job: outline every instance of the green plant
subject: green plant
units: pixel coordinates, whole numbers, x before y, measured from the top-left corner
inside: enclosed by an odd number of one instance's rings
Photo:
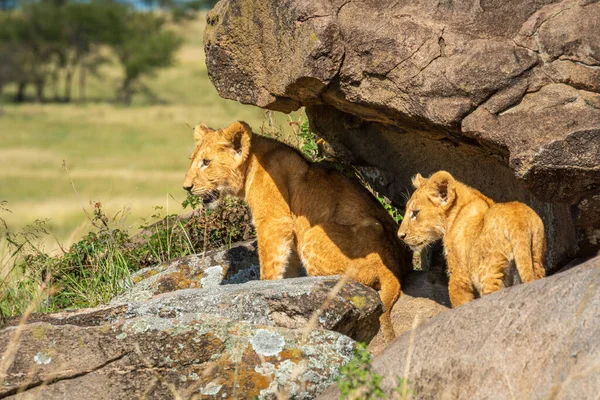
[[[399,398],[402,399],[409,399],[414,397],[415,396],[415,392],[409,388],[409,381],[407,378],[397,377],[397,385],[395,389],[394,387],[394,392],[396,392]]]
[[[354,352],[353,358],[340,369],[341,374],[337,381],[337,385],[341,394],[341,399],[369,399],[386,398],[380,387],[382,376],[372,371],[370,365],[372,355],[367,349],[367,345],[363,343],[357,343]]]
[[[302,140],[301,150],[306,157],[313,161],[320,161],[324,159],[324,157],[320,156],[320,150],[318,144],[318,140],[316,136],[310,129],[309,124],[307,118],[299,125],[298,134]]]
[[[182,203],[182,207],[185,209],[189,207],[193,210],[197,209],[202,203],[202,202],[201,198],[188,193],[186,199],[184,199]]]
[[[376,197],[379,202],[398,225],[402,220],[404,218],[399,209],[392,205],[391,201],[386,197],[380,194],[376,194]]]
[[[141,231],[133,236],[119,226],[123,221],[121,216],[108,217],[99,202],[93,203],[93,215],[89,216],[94,229],[59,255],[50,255],[39,245],[50,232],[46,226],[46,221],[40,221],[17,232],[11,232],[0,217],[0,223],[6,231],[0,243],[0,252],[2,264],[0,279],[0,319],[21,314],[38,296],[44,281],[52,288],[51,295],[34,311],[54,311],[70,308],[92,307],[107,302],[131,284],[131,273],[141,268],[206,249],[229,245],[235,241],[250,239],[255,236],[249,211],[239,200],[226,199],[222,206],[212,211],[185,217],[174,215],[162,216],[162,207],[155,207],[155,212],[149,220],[154,221],[141,227]],[[0,211],[6,209],[4,202],[0,202]]]

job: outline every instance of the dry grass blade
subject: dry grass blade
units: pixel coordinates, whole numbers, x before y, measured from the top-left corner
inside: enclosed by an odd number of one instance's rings
[[[301,347],[305,345],[310,334],[316,326],[320,315],[328,308],[332,301],[342,289],[349,280],[349,276],[352,266],[346,272],[329,292],[320,307],[314,311],[303,329],[299,347]],[[300,374],[304,372],[304,368],[299,361],[294,369],[283,390],[275,393],[278,400],[284,400],[289,398],[288,389],[289,384],[296,381],[300,375]]]
[[[4,382],[7,376],[7,372],[14,361],[19,345],[21,336],[26,326],[27,321],[31,313],[35,311],[39,305],[41,301],[43,301],[48,294],[48,284],[50,280],[50,274],[48,274],[45,281],[43,283],[40,291],[36,298],[32,301],[30,303],[25,311],[22,315],[16,328],[7,346],[2,355],[0,362],[0,382]]]
[[[404,373],[400,393],[402,399],[406,399],[409,398],[408,385],[408,376],[410,369],[412,354],[414,347],[415,332],[419,325],[421,321],[421,317],[420,313],[417,313],[413,320],[409,342],[409,347],[407,351],[407,357],[405,365]]]
[[[348,270],[345,275],[342,276],[335,286],[331,289],[326,298],[320,307],[312,313],[312,314],[303,330],[302,336],[300,344],[302,346],[305,344],[311,331],[316,327],[318,319],[325,309],[330,305],[332,301],[345,285],[349,279]]]

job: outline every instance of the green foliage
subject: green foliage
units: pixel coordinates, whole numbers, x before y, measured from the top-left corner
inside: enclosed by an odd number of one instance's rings
[[[340,399],[357,400],[383,399],[387,397],[381,388],[382,376],[372,371],[370,364],[372,357],[371,353],[367,349],[367,345],[363,343],[357,343],[354,352],[353,358],[339,370],[341,374],[337,380],[337,385],[341,395]],[[405,378],[397,377],[397,386],[393,390],[396,394],[395,398],[404,399],[414,398],[415,392],[409,389],[409,381]]]
[[[367,345],[363,343],[357,343],[355,349],[353,358],[346,364],[340,370],[341,375],[336,382],[341,394],[341,399],[363,399],[368,400],[372,399],[385,398],[384,393],[380,387],[382,376],[371,371],[370,363],[372,356],[367,349]]]
[[[400,399],[406,399],[415,398],[415,392],[409,388],[409,383],[408,379],[399,377],[397,377],[397,385],[395,389],[394,390],[397,394]]]
[[[317,138],[315,134],[310,130],[309,124],[307,119],[301,123],[299,127],[298,134],[302,140],[302,145],[301,150],[305,156],[311,160],[315,161],[319,161],[323,159],[320,155],[320,150],[317,142]]]
[[[53,84],[55,100],[69,101],[71,97],[71,85],[75,70],[79,70],[80,90],[85,87],[85,77],[87,73],[97,74],[99,66],[109,61],[103,49],[110,47],[116,55],[124,70],[124,78],[118,92],[118,99],[129,103],[133,94],[139,92],[151,93],[141,82],[141,78],[151,76],[156,70],[173,64],[174,54],[181,44],[181,39],[171,31],[166,30],[164,18],[151,13],[138,12],[122,3],[111,1],[93,0],[88,2],[49,1],[27,2],[20,9],[0,14],[0,59],[3,63],[0,69],[0,88],[7,83],[16,83],[18,87],[15,101],[24,101],[26,87],[33,84],[36,89],[36,100],[42,102],[45,98],[44,90],[48,84]],[[56,84],[61,78],[64,82],[64,92],[62,98],[58,94]]]
[[[162,17],[147,13],[130,13],[125,27],[125,31],[119,42],[114,44],[115,51],[124,70],[124,78],[118,93],[117,98],[127,104],[131,103],[131,98],[134,93],[142,91],[148,93],[149,89],[139,80],[145,76],[152,76],[157,69],[172,66],[176,52],[182,44],[182,40],[174,33],[163,29],[166,20]]]
[[[193,210],[197,209],[202,203],[202,199],[189,193],[188,193],[186,198],[182,203],[182,207],[185,209],[189,207]]]
[[[48,233],[45,221],[39,221],[19,232],[12,233],[0,218],[6,231],[1,241],[2,271],[0,286],[0,318],[21,314],[40,295],[41,283],[47,281],[52,289],[50,295],[37,311],[54,311],[70,308],[92,307],[107,302],[131,284],[131,273],[141,268],[171,259],[249,239],[255,236],[248,208],[237,200],[227,198],[222,206],[214,210],[182,218],[173,214],[163,219],[158,206],[156,214],[150,218],[157,222],[146,224],[138,234],[131,236],[127,231],[115,226],[115,218],[109,218],[104,212],[100,203],[94,203],[94,211],[91,217],[94,229],[58,256],[48,254],[38,245]],[[0,210],[6,211],[5,203],[0,203]]]
[[[386,197],[380,194],[376,194],[376,198],[394,220],[397,224],[401,223],[403,216],[400,210],[394,206],[392,204],[390,200]]]

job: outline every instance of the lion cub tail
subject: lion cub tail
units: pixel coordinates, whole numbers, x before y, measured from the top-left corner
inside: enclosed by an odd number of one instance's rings
[[[513,249],[516,266],[522,282],[528,282],[545,277],[544,259],[546,248],[543,223],[541,219],[533,210],[529,209],[530,213],[533,214],[529,219],[529,229],[520,230],[519,238],[513,244]]]

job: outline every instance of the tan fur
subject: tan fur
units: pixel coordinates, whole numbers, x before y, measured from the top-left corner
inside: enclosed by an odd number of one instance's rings
[[[192,157],[192,162],[184,181],[184,188],[193,194],[202,197],[207,206],[211,207],[226,194],[244,198],[251,209],[258,238],[261,279],[280,279],[286,276],[295,276],[301,261],[309,276],[334,275],[348,273],[352,279],[379,290],[385,311],[381,318],[382,328],[388,341],[395,337],[390,317],[390,311],[400,295],[400,275],[411,267],[409,250],[396,238],[396,224],[368,192],[341,174],[308,162],[295,150],[279,142],[252,134],[250,127],[242,122],[237,122],[224,129],[217,131],[200,124],[193,129],[197,145]],[[210,160],[208,167],[203,160]]]
[[[435,240],[442,239],[447,260],[449,277],[449,292],[452,306],[456,307],[472,300],[476,292],[480,295],[485,295],[498,290],[510,283],[510,267],[514,261],[521,282],[527,282],[544,277],[545,273],[543,262],[545,250],[544,228],[542,220],[531,208],[521,202],[496,203],[478,191],[457,181],[447,171],[439,171],[427,179],[418,174],[412,179],[416,190],[408,202],[405,215],[398,232],[399,237],[414,250],[418,250]]]

